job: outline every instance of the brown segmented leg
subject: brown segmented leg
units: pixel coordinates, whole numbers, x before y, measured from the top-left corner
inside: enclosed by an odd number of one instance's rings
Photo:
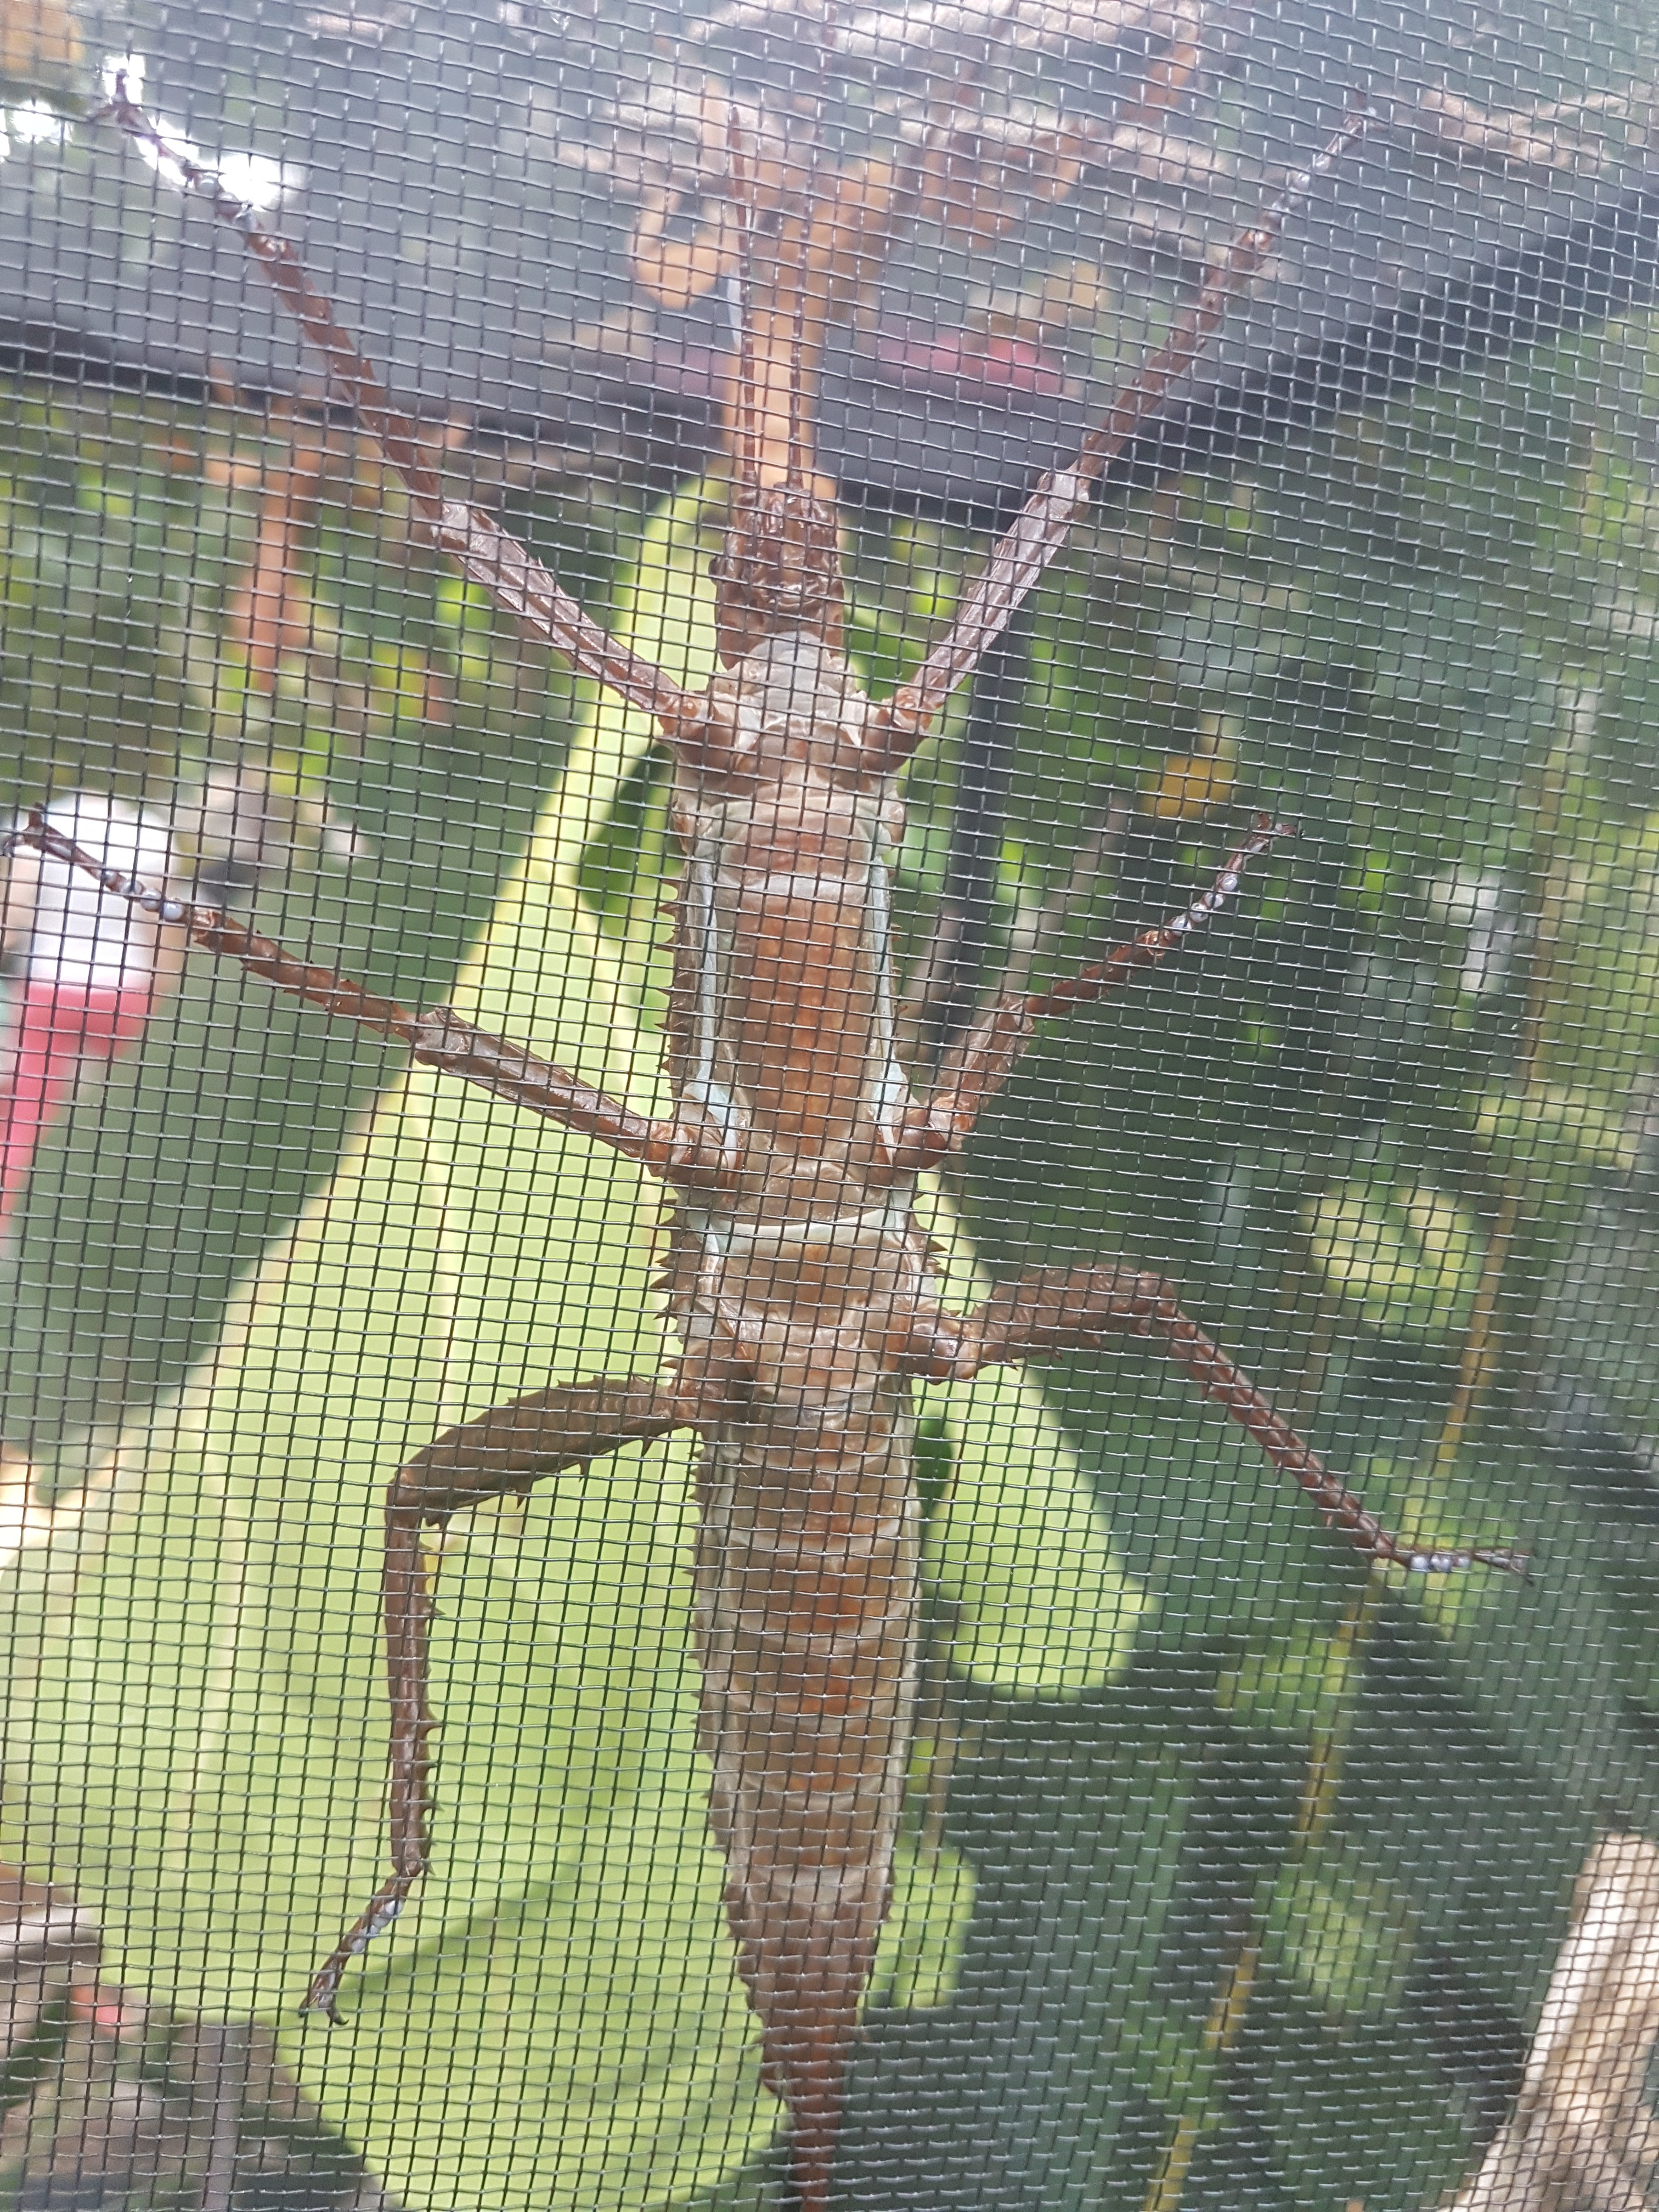
[[[1002,1289],[966,1321],[957,1344],[939,1346],[945,1358],[933,1371],[967,1378],[988,1365],[1093,1351],[1126,1335],[1151,1339],[1251,1436],[1276,1469],[1295,1480],[1316,1507],[1367,1559],[1425,1573],[1444,1573],[1480,1565],[1525,1576],[1527,1555],[1505,1548],[1423,1550],[1393,1534],[1278,1413],[1264,1394],[1180,1308],[1171,1285],[1158,1277],[1125,1269],[1040,1270]]]
[[[906,1359],[913,1371],[937,1377],[971,1376],[985,1365],[1098,1348],[1114,1335],[1161,1337],[1163,1348],[1255,1439],[1276,1468],[1293,1477],[1322,1514],[1370,1559],[1439,1573],[1480,1564],[1525,1574],[1525,1555],[1508,1550],[1422,1551],[1394,1536],[1283,1419],[1261,1392],[1180,1309],[1171,1287],[1158,1278],[1111,1268],[1036,1273],[999,1292],[963,1324],[920,1316]],[[949,1153],[970,1133],[982,1107],[1001,1087],[1030,1042],[1038,1022],[1071,1005],[1097,1000],[1176,949],[1237,892],[1245,866],[1287,830],[1263,816],[1201,897],[1169,921],[1142,933],[1101,962],[1042,994],[1009,995],[978,1022],[947,1059],[935,1097],[902,1118],[894,1149],[897,1171],[913,1171]]]
[[[408,1048],[414,1060],[458,1076],[601,1142],[672,1182],[706,1186],[721,1180],[722,1159],[691,1130],[645,1116],[556,1065],[465,1021],[445,1006],[414,1012],[333,970],[306,963],[274,940],[251,932],[219,909],[178,900],[104,863],[46,823],[37,809],[22,829],[0,842],[0,854],[26,847],[73,865],[161,921],[179,926],[203,949],[237,960],[245,969],[314,1006]]]
[[[983,571],[966,593],[951,627],[908,682],[899,687],[874,718],[869,740],[872,766],[886,772],[901,765],[926,738],[957,687],[968,678],[1064,546],[1108,469],[1194,364],[1233,301],[1269,259],[1291,212],[1366,128],[1366,118],[1357,109],[1309,166],[1293,176],[1265,216],[1239,234],[1164,346],[1151,357],[1121,392],[1103,424],[1085,438],[1073,462],[1049,471],[994,548]]]
[[[893,1146],[895,1172],[915,1173],[949,1153],[970,1133],[984,1105],[1000,1091],[1031,1042],[1040,1021],[1072,1006],[1098,1001],[1178,948],[1237,893],[1247,865],[1291,830],[1263,815],[1203,895],[1167,921],[1144,931],[1092,966],[1039,994],[1010,994],[976,1022],[946,1057],[933,1097],[902,1116]]]
[[[429,1862],[430,1764],[427,1743],[436,1724],[428,1698],[429,1632],[434,1610],[422,1553],[422,1529],[486,1499],[526,1492],[544,1477],[586,1463],[631,1443],[655,1440],[687,1424],[688,1410],[675,1384],[651,1376],[552,1387],[519,1399],[446,1432],[402,1467],[387,1492],[383,1592],[387,1672],[392,1719],[390,1841],[392,1872],[313,1978],[302,2007],[337,2021],[340,1981],[351,1961],[394,1922]]]
[[[394,1920],[428,1861],[429,1842],[428,1650],[431,1607],[419,1546],[422,1526],[488,1498],[526,1491],[543,1477],[688,1424],[697,1410],[692,1395],[653,1377],[551,1388],[512,1402],[443,1435],[402,1468],[387,1494],[384,1596],[392,1729],[391,1875],[313,1979],[304,2006],[334,2018],[343,1971]],[[331,970],[310,965],[215,909],[178,900],[100,861],[35,814],[0,848],[31,847],[80,868],[112,891],[308,1003],[408,1046],[414,1058],[458,1074],[603,1141],[675,1181],[703,1182],[717,1177],[719,1162],[706,1158],[696,1137],[671,1123],[652,1121],[560,1069],[438,1007],[417,1015]]]
[[[416,518],[434,541],[509,614],[564,655],[580,673],[604,683],[632,704],[654,714],[670,736],[701,726],[702,703],[649,661],[625,647],[591,618],[538,561],[479,510],[448,499],[411,419],[395,408],[374,369],[339,322],[328,299],[312,283],[292,243],[265,229],[253,208],[231,193],[218,176],[173,144],[126,91],[125,77],[117,75],[115,96],[100,112],[158,159],[165,173],[241,237],[276,295],[325,359],[331,382],[403,481]]]

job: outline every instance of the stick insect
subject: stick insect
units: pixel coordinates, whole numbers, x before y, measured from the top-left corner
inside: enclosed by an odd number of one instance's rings
[[[860,2003],[890,1898],[916,1681],[919,1529],[909,1385],[1139,1340],[1183,1368],[1366,1559],[1434,1575],[1479,1565],[1522,1571],[1510,1550],[1422,1550],[1389,1532],[1182,1309],[1163,1279],[1108,1266],[1032,1273],[965,1316],[944,1310],[913,1202],[919,1177],[961,1147],[1045,1020],[1114,993],[1180,947],[1239,893],[1246,870],[1286,829],[1260,817],[1209,887],[1184,910],[1046,991],[1005,994],[948,1051],[927,1095],[915,1097],[895,1050],[886,891],[903,768],[1058,553],[1115,458],[1194,361],[1229,306],[1271,254],[1288,214],[1341,159],[1364,125],[1352,115],[1211,270],[1194,302],[1068,465],[1042,480],[915,675],[881,703],[866,697],[844,657],[836,515],[815,486],[808,416],[814,167],[809,153],[761,191],[756,149],[732,122],[728,185],[744,240],[729,530],[714,572],[720,671],[695,694],[609,635],[494,520],[456,500],[291,246],[166,137],[119,83],[105,114],[242,239],[327,366],[335,390],[404,482],[417,521],[467,574],[577,669],[655,718],[675,763],[674,829],[684,854],[667,1038],[674,1111],[653,1120],[442,1007],[409,1011],[237,924],[104,866],[36,818],[15,841],[56,854],[284,990],[643,1164],[672,1194],[670,1303],[683,1350],[667,1369],[535,1391],[442,1434],[397,1471],[386,1498],[384,1621],[392,1718],[391,1873],[312,1980],[306,2006],[333,2019],[346,1970],[394,1920],[429,1863],[432,1800],[425,1528],[623,1447],[690,1428],[702,1437],[695,1614],[713,1827],[726,1856],[726,1915],[763,2043],[764,2078],[787,2111],[797,2212],[825,2212]]]

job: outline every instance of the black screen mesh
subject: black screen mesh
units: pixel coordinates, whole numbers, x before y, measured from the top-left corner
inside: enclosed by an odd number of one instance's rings
[[[0,712],[6,800],[95,857],[416,1008],[452,1006],[642,1114],[693,1122],[726,1167],[682,1183],[673,1250],[632,1159],[386,1044],[25,844],[10,860],[0,1061],[0,2192],[19,2212],[1634,2212],[1658,2203],[1647,2059],[1659,2028],[1659,29],[1614,0],[912,0],[865,10],[605,0],[0,8]],[[1292,827],[1191,939],[1108,999],[1044,1018],[955,1154],[921,1166],[913,1248],[945,1306],[1114,1267],[1166,1288],[1405,1547],[1527,1554],[1430,1573],[1370,1560],[1298,1494],[1289,1447],[1152,1310],[953,1380],[836,1304],[846,1223],[903,1238],[905,1177],[860,1158],[857,1202],[799,1197],[825,1143],[813,1114],[863,951],[803,952],[805,907],[700,938],[670,795],[696,748],[588,678],[432,543],[430,514],[244,245],[121,117],[120,82],[186,161],[283,236],[414,420],[422,462],[526,544],[615,637],[700,690],[714,662],[738,394],[769,307],[838,521],[851,670],[879,703],[915,675],[1043,471],[1069,466],[1288,187],[1261,263],[1170,387],[1140,408],[1063,550],[903,766],[890,866],[891,1058],[919,1097],[944,1083],[999,994],[1042,993],[1200,896],[1258,821]],[[824,1456],[884,1360],[914,1406],[920,1606],[909,1738],[888,1745],[894,1889],[851,2050],[830,2179],[794,2166],[724,1906],[731,1686],[794,1594],[768,1729],[750,1724],[761,1826],[835,1828],[827,1690],[812,1671],[846,1620],[775,1548],[737,1618],[704,1624],[701,1739],[692,1557],[746,1543],[693,1430],[422,1492],[434,1605],[433,1868],[396,1928],[352,1966],[343,2026],[299,2015],[309,1977],[388,1866],[380,1500],[400,1464],[493,1406],[604,1376],[702,1377],[695,1425],[799,1469],[801,1525],[829,1519]],[[799,1021],[758,1018],[719,1083],[684,1047],[757,977],[794,975]],[[782,1941],[775,2083],[813,2008]],[[550,1401],[544,1462],[575,1452],[574,1399]]]

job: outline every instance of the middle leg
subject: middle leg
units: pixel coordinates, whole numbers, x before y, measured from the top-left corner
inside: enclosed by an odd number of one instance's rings
[[[932,1097],[904,1113],[895,1137],[894,1160],[897,1173],[914,1173],[936,1163],[967,1139],[987,1103],[1000,1091],[1030,1045],[1040,1022],[1075,1005],[1102,1000],[1182,946],[1238,893],[1247,866],[1291,830],[1263,814],[1203,894],[1168,921],[1147,929],[1112,951],[1105,958],[1040,993],[1015,992],[1003,996],[981,1017],[948,1054]]]
[[[35,809],[24,827],[0,842],[0,857],[15,849],[36,850],[75,866],[160,922],[181,927],[193,945],[236,961],[249,972],[329,1014],[408,1048],[414,1060],[458,1076],[611,1146],[667,1181],[693,1185],[720,1182],[725,1169],[721,1156],[696,1130],[673,1121],[650,1120],[566,1070],[465,1021],[446,1006],[414,1012],[330,969],[308,964],[279,944],[246,928],[218,908],[185,902],[107,865],[52,825]]]

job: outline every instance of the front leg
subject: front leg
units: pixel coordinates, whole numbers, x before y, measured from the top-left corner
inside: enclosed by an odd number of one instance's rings
[[[1181,1309],[1171,1286],[1160,1278],[1125,1269],[1039,1270],[1002,1289],[963,1322],[937,1316],[924,1345],[920,1331],[909,1364],[931,1379],[968,1379],[988,1365],[1095,1351],[1124,1335],[1151,1339],[1255,1439],[1275,1468],[1296,1480],[1318,1510],[1369,1560],[1425,1573],[1445,1573],[1480,1564],[1525,1576],[1527,1555],[1510,1549],[1421,1550],[1390,1532],[1279,1413],[1264,1394]]]
[[[436,1724],[428,1702],[429,1635],[434,1607],[421,1545],[423,1528],[490,1498],[523,1493],[543,1478],[586,1463],[631,1443],[655,1440],[689,1423],[696,1409],[675,1384],[650,1376],[552,1387],[505,1404],[446,1432],[398,1469],[387,1493],[383,1589],[386,1662],[392,1718],[390,1839],[392,1871],[313,1978],[302,2007],[337,2021],[339,1985],[348,1965],[398,1917],[409,1894],[429,1864],[431,1802],[428,1741]]]
[[[562,653],[580,673],[609,686],[631,705],[653,715],[668,733],[702,729],[702,701],[688,694],[659,668],[608,635],[524,546],[480,511],[448,497],[414,420],[393,405],[376,372],[307,274],[292,243],[263,225],[254,207],[230,191],[217,173],[198,163],[185,147],[173,143],[129,94],[125,75],[117,72],[113,97],[91,120],[110,119],[142,149],[160,176],[205,204],[219,221],[240,235],[276,296],[320,355],[330,383],[403,481],[416,518],[437,545],[530,633]]]

